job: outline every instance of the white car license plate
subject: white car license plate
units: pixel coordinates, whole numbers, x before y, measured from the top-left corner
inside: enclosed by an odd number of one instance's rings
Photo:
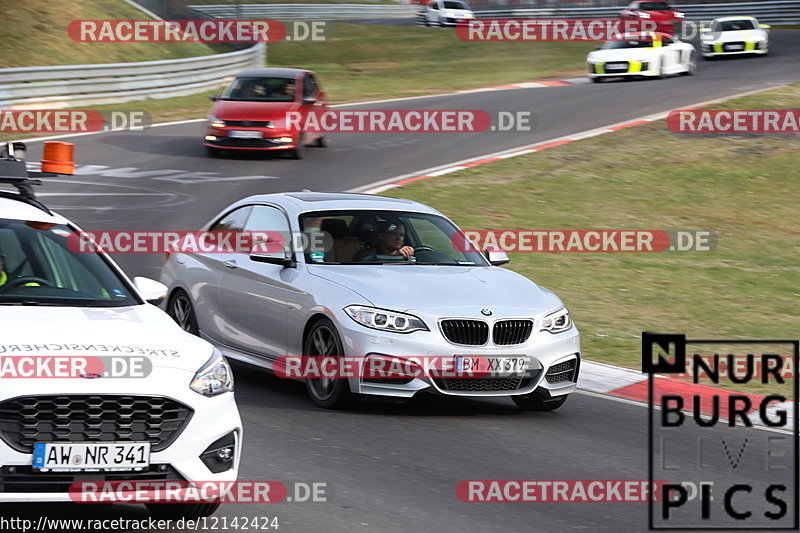
[[[729,50],[733,51],[738,50],[742,50],[744,49],[744,45],[740,44],[732,44],[725,47]]]
[[[228,137],[232,138],[251,139],[259,139],[263,137],[262,132],[258,131],[244,130],[232,130],[228,132]]]
[[[34,447],[33,468],[41,470],[77,471],[90,469],[95,470],[131,470],[149,467],[150,442],[106,442],[102,443],[84,442],[58,442],[56,443],[35,443]]]
[[[605,68],[606,71],[627,71],[628,69],[627,65],[621,64],[607,64]]]
[[[456,371],[466,373],[471,372],[481,374],[485,373],[494,374],[524,374],[528,369],[528,358],[523,356],[499,357],[469,356],[463,356],[456,356]]]

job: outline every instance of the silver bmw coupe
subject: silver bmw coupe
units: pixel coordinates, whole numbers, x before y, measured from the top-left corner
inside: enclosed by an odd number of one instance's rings
[[[234,203],[215,216],[203,230],[211,236],[223,231],[282,236],[279,247],[257,243],[245,250],[218,247],[211,252],[178,248],[166,258],[161,280],[169,287],[166,310],[183,328],[212,342],[228,357],[272,370],[276,374],[303,379],[314,402],[324,408],[340,408],[362,396],[407,399],[422,393],[471,397],[508,396],[523,410],[554,410],[576,389],[580,362],[579,334],[565,306],[555,294],[523,276],[498,266],[509,262],[503,251],[480,251],[473,246],[459,244],[460,230],[448,218],[430,207],[409,200],[358,194],[301,192],[252,196]],[[323,367],[337,371],[319,372],[321,365],[305,365],[322,359],[349,363]],[[388,362],[402,363],[392,372],[366,372]],[[289,367],[303,371],[294,375],[285,370]]]

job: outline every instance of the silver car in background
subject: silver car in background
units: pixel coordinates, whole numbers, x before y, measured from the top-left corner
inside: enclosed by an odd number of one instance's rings
[[[272,370],[282,356],[309,357],[407,358],[423,356],[463,361],[476,357],[497,364],[524,361],[511,371],[470,378],[433,375],[380,379],[368,376],[305,380],[313,402],[325,408],[341,408],[360,395],[407,399],[419,393],[472,397],[510,396],[523,410],[551,410],[561,406],[576,387],[580,361],[579,334],[560,298],[521,275],[497,266],[509,261],[503,252],[482,252],[455,244],[461,231],[438,211],[414,201],[359,194],[300,192],[251,196],[225,208],[202,230],[211,231],[278,232],[286,237],[286,247],[265,251],[257,246],[247,253],[234,250],[211,253],[171,253],[166,260],[161,279],[169,288],[166,311],[186,330],[199,335],[216,345],[228,357]],[[385,255],[375,239],[400,227],[400,243],[413,248],[413,256]],[[325,250],[307,247],[297,235],[324,235]]]

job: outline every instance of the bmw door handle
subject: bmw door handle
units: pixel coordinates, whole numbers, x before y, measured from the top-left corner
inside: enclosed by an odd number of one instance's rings
[[[238,265],[237,265],[235,260],[225,260],[223,263],[225,267],[230,268],[228,269],[233,269],[237,268]]]

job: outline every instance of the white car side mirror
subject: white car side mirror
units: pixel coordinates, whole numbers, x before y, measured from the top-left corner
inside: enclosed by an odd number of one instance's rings
[[[134,285],[138,293],[149,303],[154,305],[158,305],[166,298],[167,292],[167,287],[163,284],[157,281],[147,278],[138,276],[133,279]]]

